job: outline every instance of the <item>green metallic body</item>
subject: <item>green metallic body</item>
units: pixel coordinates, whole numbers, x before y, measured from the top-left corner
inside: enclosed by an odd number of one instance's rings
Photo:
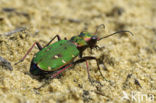
[[[86,41],[80,37],[79,36],[75,36],[71,38],[70,41],[74,43],[77,47],[81,47],[86,46],[88,45]]]
[[[49,77],[53,78],[60,74],[61,73],[68,68],[78,63],[86,62],[88,77],[90,81],[91,82],[92,82],[90,77],[88,64],[87,61],[90,60],[95,60],[97,64],[98,69],[102,77],[106,80],[101,71],[100,72],[99,62],[97,58],[92,56],[83,56],[83,52],[86,48],[90,48],[91,50],[94,48],[101,48],[97,45],[97,41],[99,41],[103,39],[111,36],[118,33],[127,32],[131,33],[133,35],[130,31],[119,31],[106,36],[100,38],[95,35],[97,32],[99,27],[103,25],[100,25],[96,30],[95,34],[90,33],[86,32],[82,32],[78,35],[77,36],[73,36],[70,40],[67,40],[65,37],[65,40],[61,40],[60,36],[58,35],[57,35],[51,39],[48,43],[48,44],[43,47],[37,42],[35,42],[25,55],[19,62],[15,63],[16,64],[22,62],[31,51],[34,46],[37,45],[37,46],[40,51],[35,54],[32,61],[31,62],[30,69],[30,73],[33,75],[43,77],[43,78],[49,76],[49,73],[51,76]],[[59,40],[51,45],[52,41],[56,38]],[[74,60],[79,54],[80,59],[74,61]]]
[[[33,59],[32,62],[37,65],[37,67],[41,69],[41,70],[48,71],[55,71],[68,64],[72,61],[73,61],[74,58],[79,55],[79,51],[76,46],[77,45],[74,45],[71,41],[67,40],[61,40],[59,41],[54,43],[42,49],[42,50],[35,54]]]

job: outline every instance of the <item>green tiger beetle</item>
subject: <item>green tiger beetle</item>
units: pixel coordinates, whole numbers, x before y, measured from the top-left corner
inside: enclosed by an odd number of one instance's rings
[[[78,63],[86,62],[86,64],[88,76],[89,81],[92,83],[92,81],[89,73],[88,60],[95,60],[97,64],[97,66],[101,76],[104,78],[104,77],[101,72],[100,69],[99,65],[98,60],[96,57],[90,56],[81,56],[83,55],[83,51],[87,48],[92,48],[90,49],[97,48],[98,48],[97,43],[97,41],[99,41],[105,38],[109,37],[118,33],[128,32],[133,35],[130,31],[119,31],[103,37],[99,38],[98,38],[96,34],[99,27],[105,25],[100,25],[97,29],[96,27],[96,32],[92,34],[92,33],[85,32],[81,32],[78,36],[74,36],[69,40],[66,39],[66,38],[63,40],[62,41],[59,35],[57,35],[51,39],[48,43],[48,44],[43,47],[37,42],[35,42],[25,55],[19,62],[15,63],[15,65],[19,63],[20,62],[22,62],[31,51],[36,44],[39,50],[40,51],[36,53],[33,58],[31,62],[30,68],[30,72],[32,75],[39,76],[45,76],[49,74],[50,74],[50,78],[53,78],[57,76],[65,70],[70,67]],[[51,43],[56,37],[58,40],[58,41],[52,44]],[[78,55],[81,58],[75,61],[74,60]]]

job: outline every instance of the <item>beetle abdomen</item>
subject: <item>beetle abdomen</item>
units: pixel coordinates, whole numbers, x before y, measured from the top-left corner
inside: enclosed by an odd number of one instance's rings
[[[31,74],[36,75],[43,75],[44,73],[42,69],[41,71],[40,67],[39,69],[35,63],[31,62],[30,71]]]
[[[79,52],[77,48],[72,42],[65,40],[61,40],[57,42],[55,42],[55,43],[48,46],[42,49],[42,50],[35,54],[35,55],[32,61],[36,65],[35,69],[37,67],[45,71],[54,71],[68,64],[77,56],[78,56]]]

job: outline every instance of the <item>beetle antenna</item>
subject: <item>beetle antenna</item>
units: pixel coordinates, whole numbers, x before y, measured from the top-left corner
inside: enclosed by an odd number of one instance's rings
[[[126,30],[121,30],[123,31],[118,31],[106,36],[99,38],[98,41],[103,40],[101,39],[107,38],[116,34],[127,32],[131,34],[132,36],[135,35],[131,32]]]
[[[96,35],[98,31],[101,27],[105,29],[105,25],[103,24],[101,24],[97,26],[96,29],[95,33]]]

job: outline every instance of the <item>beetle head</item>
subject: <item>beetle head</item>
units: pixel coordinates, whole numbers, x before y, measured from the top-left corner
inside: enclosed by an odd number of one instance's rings
[[[85,41],[90,48],[96,47],[95,46],[97,42],[98,38],[96,35],[86,32],[81,32],[79,36],[80,37]]]
[[[96,47],[97,40],[98,41],[99,41],[105,38],[107,38],[116,34],[124,33],[127,32],[131,34],[132,36],[133,34],[133,33],[129,31],[125,30],[118,31],[113,33],[100,38],[96,36],[98,35],[97,34],[101,27],[104,28],[106,27],[104,26],[106,25],[102,24],[98,26],[97,27],[95,33],[92,34],[92,33],[85,32],[81,32],[79,36],[80,37],[85,41],[90,48],[92,48]]]

